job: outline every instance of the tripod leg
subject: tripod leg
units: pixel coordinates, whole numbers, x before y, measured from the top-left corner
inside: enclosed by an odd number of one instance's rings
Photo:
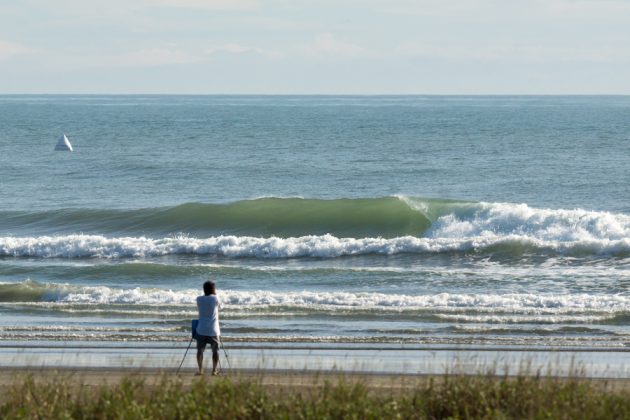
[[[231,367],[227,353],[223,344],[223,342],[221,339],[220,342],[221,347],[223,350],[228,366],[228,367],[231,371]]]
[[[192,337],[191,339],[185,353],[183,358],[177,370],[176,375],[178,375],[185,359],[188,352],[191,346],[193,339]]]

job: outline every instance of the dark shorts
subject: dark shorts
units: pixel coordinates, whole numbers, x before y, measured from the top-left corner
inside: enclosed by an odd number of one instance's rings
[[[210,345],[213,355],[218,355],[219,351],[219,340],[217,336],[208,336],[196,334],[197,346],[197,351],[205,351],[207,344],[211,344]]]

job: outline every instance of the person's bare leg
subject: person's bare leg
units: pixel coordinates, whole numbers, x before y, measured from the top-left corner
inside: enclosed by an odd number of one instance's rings
[[[197,352],[197,357],[198,371],[197,375],[203,375],[203,351],[199,350]]]
[[[219,360],[219,356],[217,352],[217,354],[213,353],[212,359],[213,363],[213,375],[216,375],[218,372],[217,368]]]

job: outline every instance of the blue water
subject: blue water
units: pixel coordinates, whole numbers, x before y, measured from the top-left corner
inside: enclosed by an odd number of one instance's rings
[[[222,313],[223,333],[231,341],[419,343],[423,344],[627,348],[630,341],[630,97],[542,96],[511,97],[367,96],[0,96],[0,340],[180,341],[195,313],[194,299],[206,277],[216,278],[224,305]],[[72,141],[74,152],[52,151],[62,132]]]

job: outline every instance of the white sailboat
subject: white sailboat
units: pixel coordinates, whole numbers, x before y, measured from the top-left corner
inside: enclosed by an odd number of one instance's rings
[[[72,145],[71,144],[69,140],[65,134],[63,134],[59,139],[56,145],[54,150],[57,151],[73,151]]]

